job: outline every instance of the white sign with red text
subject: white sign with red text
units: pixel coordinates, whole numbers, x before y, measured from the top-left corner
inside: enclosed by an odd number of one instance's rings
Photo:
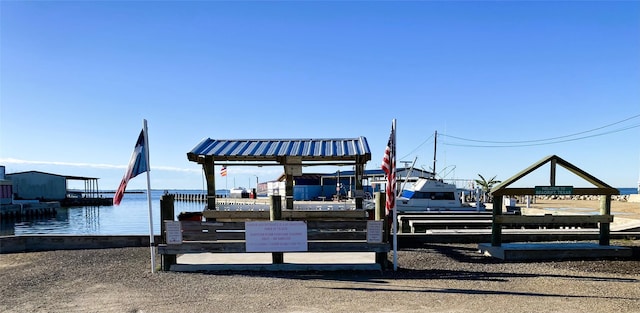
[[[303,221],[266,221],[252,222],[250,221],[245,223],[246,252],[287,252],[308,251],[307,238],[307,224]]]

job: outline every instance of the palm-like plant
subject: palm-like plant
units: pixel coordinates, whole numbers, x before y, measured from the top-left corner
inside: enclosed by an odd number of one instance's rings
[[[482,188],[483,194],[483,201],[485,201],[486,194],[490,192],[494,185],[501,183],[501,181],[494,179],[497,177],[495,176],[491,178],[492,179],[487,180],[480,174],[477,175],[481,178],[475,180],[475,183]]]

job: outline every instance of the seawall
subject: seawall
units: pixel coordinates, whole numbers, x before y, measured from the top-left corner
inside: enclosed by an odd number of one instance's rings
[[[0,254],[8,253],[29,252],[57,250],[97,249],[133,247],[149,247],[150,235],[22,235],[20,236],[4,236],[0,237]],[[162,239],[157,235],[153,238],[156,244]]]

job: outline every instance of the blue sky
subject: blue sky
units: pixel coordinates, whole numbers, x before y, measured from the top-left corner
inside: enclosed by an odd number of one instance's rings
[[[436,170],[446,179],[474,179],[479,174],[504,180],[548,155],[557,155],[615,187],[634,187],[640,176],[640,2],[634,1],[539,1],[490,2],[480,1],[352,2],[330,1],[249,2],[187,1],[48,1],[44,2],[2,1],[0,5],[0,162],[8,173],[31,170],[100,178],[100,189],[116,189],[123,175],[144,119],[148,120],[151,157],[151,186],[155,189],[203,188],[202,169],[185,156],[202,138],[227,139],[266,138],[348,138],[366,136],[373,154],[367,169],[379,168],[393,118],[397,119],[398,161],[417,159],[416,167],[432,167],[434,131],[439,131]],[[255,187],[256,176],[262,181],[276,179],[282,168],[231,167],[226,180],[217,177],[218,188]],[[548,171],[542,169],[521,184],[548,185]],[[560,171],[557,184],[582,185],[580,180]],[[129,189],[147,187],[141,175],[129,182]],[[350,170],[349,168],[304,168],[308,172]]]

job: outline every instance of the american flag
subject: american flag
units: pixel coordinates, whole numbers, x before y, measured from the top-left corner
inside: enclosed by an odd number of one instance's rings
[[[220,173],[220,175],[224,177],[225,176],[227,176],[227,170],[226,166],[222,166]]]
[[[387,178],[386,189],[386,213],[388,216],[395,205],[396,191],[396,175],[395,152],[395,132],[394,125],[392,125],[391,133],[388,142],[387,146],[384,153],[382,164],[382,168],[385,173]]]

